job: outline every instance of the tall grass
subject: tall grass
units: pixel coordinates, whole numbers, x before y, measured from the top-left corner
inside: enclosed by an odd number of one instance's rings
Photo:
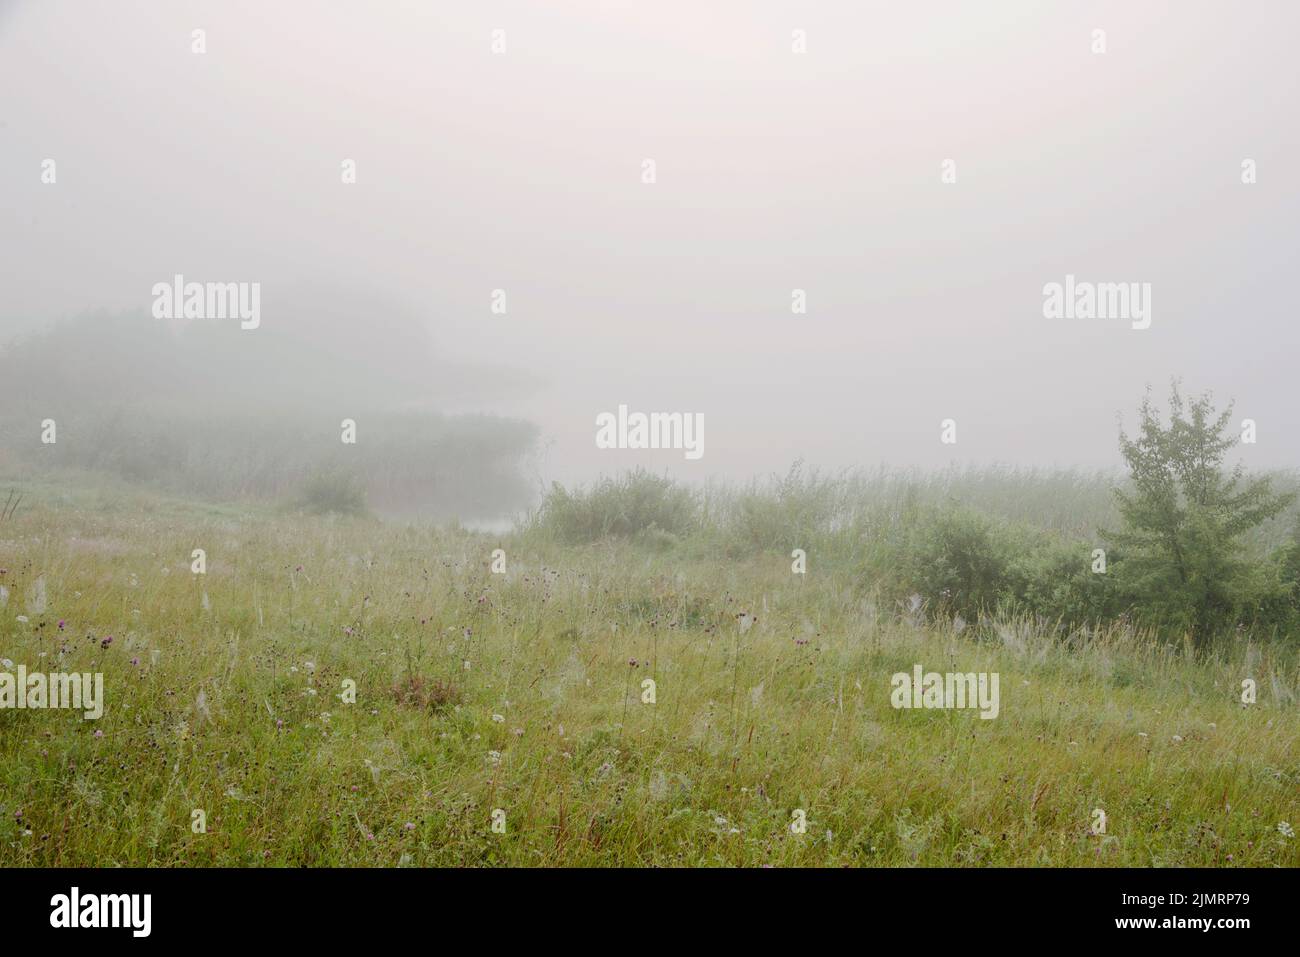
[[[57,711],[0,711],[0,864],[35,865],[979,865],[1296,866],[1298,844],[1278,827],[1300,820],[1300,666],[1294,645],[1247,640],[1208,651],[1157,641],[1120,622],[1082,632],[1027,616],[990,614],[974,621],[914,614],[844,566],[810,560],[808,575],[792,575],[784,543],[737,558],[682,543],[666,550],[611,536],[579,548],[534,531],[503,537],[171,502],[138,492],[28,489],[30,502],[0,528],[0,657],[35,668],[104,672],[108,707],[98,723]],[[1003,699],[995,721],[968,711],[902,711],[889,706],[890,676],[919,663],[931,669],[999,672]],[[190,573],[193,548],[207,549],[207,574]],[[1244,678],[1259,683],[1255,705],[1240,702]],[[795,809],[807,812],[807,834],[789,830]],[[1090,830],[1096,808],[1108,816],[1105,835]],[[506,552],[505,574],[491,572],[494,548]],[[492,810],[506,812],[505,834],[491,831]],[[192,830],[193,810],[206,812],[207,833]],[[644,680],[655,681],[656,703],[642,703]],[[357,683],[356,704],[344,701],[346,679]],[[28,607],[41,579],[45,608]]]

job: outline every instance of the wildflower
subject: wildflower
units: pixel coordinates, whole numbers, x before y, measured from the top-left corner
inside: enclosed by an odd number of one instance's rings
[[[495,723],[504,723],[505,720],[503,715],[499,714],[492,714],[491,720]]]
[[[60,619],[57,626],[60,631],[65,630],[66,620]]]
[[[94,737],[98,739],[103,738],[104,734],[102,730],[97,729],[94,733]]]
[[[141,660],[137,657],[133,657],[130,662],[132,666],[138,667]]]
[[[1278,832],[1288,839],[1293,838],[1295,833],[1291,825],[1287,822],[1283,821],[1278,823],[1277,828]]]
[[[414,830],[416,826],[413,822],[408,821],[404,825],[404,830],[410,831]]]
[[[26,615],[19,615],[15,619],[20,623],[28,623],[29,619]]]
[[[0,659],[0,665],[2,665],[7,669],[12,669],[14,665],[13,661],[7,658],[3,658],[5,659]]]
[[[106,649],[110,646],[113,641],[113,637],[110,635],[103,638],[100,643],[102,648]]]

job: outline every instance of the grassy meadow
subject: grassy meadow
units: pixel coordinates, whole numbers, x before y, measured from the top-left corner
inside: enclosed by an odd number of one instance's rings
[[[504,536],[256,506],[201,505],[117,486],[26,482],[24,503],[0,528],[0,658],[39,671],[103,672],[106,704],[99,721],[71,711],[0,711],[0,864],[43,866],[571,866],[650,865],[796,866],[1163,865],[1296,866],[1300,857],[1290,826],[1300,826],[1300,675],[1295,642],[1243,640],[1209,649],[1154,638],[1122,623],[1067,633],[1031,616],[995,615],[970,622],[927,615],[887,594],[848,556],[810,544],[805,575],[792,574],[789,551],[666,533],[565,543],[536,521]],[[970,710],[894,710],[889,678],[917,664],[928,670],[1000,673],[1000,715],[991,721]],[[1067,525],[1069,502],[1104,501],[1083,491],[1073,498],[1048,489]],[[1240,702],[1242,679],[1258,681],[1257,703]],[[206,551],[205,574],[191,572],[193,549]],[[806,833],[791,832],[796,809],[805,812]],[[642,702],[644,680],[654,681],[655,703]],[[505,572],[492,571],[496,548],[504,552]],[[1001,494],[1037,509],[1032,495]]]

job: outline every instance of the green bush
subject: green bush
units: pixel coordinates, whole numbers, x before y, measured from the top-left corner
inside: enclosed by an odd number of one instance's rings
[[[1041,536],[1024,548],[1016,559],[1011,577],[1017,582],[1018,591],[1010,602],[1020,609],[1044,618],[1058,621],[1067,626],[1092,625],[1115,619],[1124,613],[1125,608],[1112,575],[1093,571],[1093,543],[1081,539],[1073,540],[1052,536]]]
[[[907,518],[894,563],[894,577],[900,589],[914,591],[926,599],[932,609],[945,615],[957,614],[973,620],[983,611],[990,611],[1004,600],[1018,592],[1020,583],[1014,579],[1017,542],[1009,528],[971,510],[955,506],[913,511]]]
[[[801,462],[796,462],[786,476],[775,478],[764,487],[754,483],[744,490],[729,496],[718,496],[714,505],[717,521],[732,553],[772,550],[787,552],[796,547],[807,549],[818,543],[823,543],[843,515],[845,483],[822,477],[815,471],[805,474]]]
[[[303,484],[294,503],[295,507],[314,514],[333,514],[360,515],[366,512],[365,488],[361,480],[354,475],[339,471],[316,473]]]
[[[700,503],[696,494],[667,478],[638,470],[612,478],[606,478],[589,488],[570,491],[555,482],[533,517],[532,528],[566,543],[588,543],[611,537],[643,536],[661,545],[664,535],[685,536],[699,527]]]

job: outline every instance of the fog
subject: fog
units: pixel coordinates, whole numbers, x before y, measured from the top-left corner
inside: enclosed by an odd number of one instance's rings
[[[1117,418],[1177,375],[1189,391],[1211,390],[1258,423],[1258,442],[1239,451],[1249,468],[1295,467],[1300,461],[1294,286],[1299,227],[1300,98],[1291,48],[1300,18],[1294,3],[787,3],[749,0],[703,4],[565,3],[16,2],[0,5],[0,344],[73,322],[50,366],[106,373],[96,390],[43,393],[35,380],[22,395],[74,417],[122,391],[155,406],[187,393],[212,418],[229,411],[271,422],[319,413],[323,442],[351,415],[366,443],[366,410],[485,414],[537,426],[529,482],[582,481],[637,465],[692,481],[782,472],[797,458],[824,468],[1007,463],[1029,466],[1118,467]],[[704,452],[597,448],[596,416],[619,408],[703,416]],[[154,285],[185,281],[260,284],[260,322],[156,319]],[[1044,318],[1044,285],[1079,282],[1149,284],[1149,328],[1121,318]],[[116,321],[188,342],[181,376],[171,350],[110,364]],[[942,420],[956,421],[956,443],[940,442]],[[1243,183],[1243,161],[1254,161],[1258,181]],[[806,294],[806,312],[792,311],[792,290]]]

